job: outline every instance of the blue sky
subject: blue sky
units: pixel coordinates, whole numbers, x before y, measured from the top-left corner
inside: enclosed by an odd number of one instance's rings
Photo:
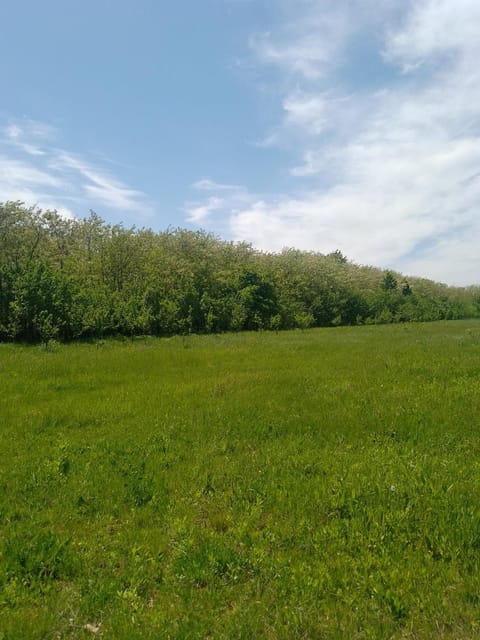
[[[457,284],[471,284],[480,281],[480,72],[478,68],[480,5],[476,0],[336,0],[128,0],[42,0],[19,0],[0,4],[0,78],[0,201],[19,200],[83,218],[91,208],[109,222],[161,230],[170,227],[204,228],[228,239],[249,241],[259,248],[276,251],[285,246],[327,252],[340,248],[352,260]]]

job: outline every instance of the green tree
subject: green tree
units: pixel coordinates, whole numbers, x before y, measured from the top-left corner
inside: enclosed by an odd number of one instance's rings
[[[269,327],[272,317],[276,315],[278,311],[278,305],[276,292],[273,285],[268,278],[252,270],[247,270],[241,275],[238,288],[237,302],[243,310],[244,314],[242,329],[252,330],[256,330]]]
[[[381,287],[384,291],[392,291],[397,289],[398,284],[394,274],[390,271],[387,271],[384,276],[382,280]]]

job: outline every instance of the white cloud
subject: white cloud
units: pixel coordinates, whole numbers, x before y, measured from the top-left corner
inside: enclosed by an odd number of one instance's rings
[[[105,170],[85,158],[55,146],[59,132],[49,125],[28,119],[11,122],[0,130],[0,200],[18,200],[30,205],[34,204],[46,209],[55,209],[67,216],[73,216],[73,209],[79,215],[84,215],[89,208],[102,206],[112,210],[145,215],[150,213],[151,208],[142,192],[131,188]]]
[[[243,207],[224,198],[222,215],[228,219],[231,236],[238,240],[247,240],[264,249],[278,250],[287,245],[327,252],[339,248],[355,261],[402,269],[408,273],[430,277],[454,284],[480,281],[480,70],[478,66],[480,5],[476,0],[420,0],[409,3],[398,0],[379,5],[373,2],[332,3],[313,0],[301,3],[290,1],[283,5],[291,7],[290,22],[254,44],[260,62],[275,63],[281,69],[282,121],[272,126],[271,145],[287,139],[296,158],[289,172],[299,185],[289,187],[296,196],[249,194]],[[346,65],[342,76],[342,60],[363,55],[358,35],[376,44],[375,63],[381,71],[371,87],[358,84]],[[325,39],[320,28],[317,45],[311,39],[317,24],[325,24],[324,10],[333,26]],[[364,58],[353,65],[369,64],[373,60]]]
[[[207,178],[203,178],[192,185],[193,188],[204,191],[237,191],[242,188],[237,185],[221,184],[213,181]]]
[[[286,122],[293,125],[307,128],[315,134],[319,134],[328,127],[328,103],[326,98],[320,94],[306,95],[297,93],[297,95],[290,95],[284,100],[283,107],[286,114]]]
[[[42,126],[40,123],[28,120],[21,127],[14,123],[10,124],[4,128],[4,139],[9,142],[12,146],[16,147],[31,156],[36,156],[45,155],[45,152],[38,146],[26,141],[26,138],[34,137],[39,138],[47,138],[53,134],[53,128]]]
[[[135,210],[139,207],[140,201],[143,196],[142,192],[135,190],[129,188],[121,182],[71,153],[61,151],[57,155],[55,162],[51,165],[57,167],[61,170],[71,169],[88,181],[82,185],[83,190],[86,196],[107,207],[123,211]]]
[[[186,210],[188,214],[187,221],[194,223],[204,222],[213,212],[221,210],[225,207],[226,200],[216,197],[209,197],[204,204],[197,205],[193,204],[189,206],[188,205]]]
[[[273,31],[251,34],[249,45],[261,62],[275,66],[287,74],[295,83],[298,78],[309,81],[322,81],[345,61],[352,37],[362,35],[376,41],[379,25],[393,18],[398,11],[400,0],[350,0],[346,3],[335,0],[276,0],[277,9],[282,16],[278,27]]]
[[[207,200],[187,202],[185,206],[185,211],[187,214],[187,221],[194,224],[199,223],[209,222],[213,214],[219,213],[223,214],[227,210],[230,212],[238,211],[251,201],[251,196],[242,186],[217,183],[208,178],[204,178],[192,184],[192,188],[197,191],[215,192],[219,195],[209,195]]]
[[[390,33],[385,51],[387,58],[414,65],[423,61],[436,62],[436,57],[440,54],[455,53],[464,56],[475,56],[480,49],[480,40],[478,36],[478,27],[480,20],[480,4],[474,0],[425,0],[412,4],[412,9],[408,14],[402,28],[395,32]]]
[[[24,188],[28,186],[32,187],[37,186],[58,188],[61,184],[59,179],[45,171],[38,169],[23,161],[14,159],[0,154],[0,183],[4,189],[7,188],[14,189],[18,186]]]
[[[324,75],[335,52],[335,48],[332,41],[322,40],[321,35],[307,34],[300,41],[286,46],[273,41],[270,32],[253,36],[250,43],[252,48],[263,61],[288,69],[292,73],[300,73],[310,79],[315,79]]]

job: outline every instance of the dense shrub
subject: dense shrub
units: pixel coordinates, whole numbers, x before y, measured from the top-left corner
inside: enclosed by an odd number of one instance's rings
[[[350,263],[339,251],[326,255],[287,249],[277,254],[261,252],[244,243],[230,243],[201,231],[194,232],[180,229],[157,233],[147,229],[127,229],[106,224],[94,213],[84,220],[66,220],[55,212],[26,207],[19,203],[8,202],[0,206],[0,340],[43,341],[120,334],[124,335],[194,333],[248,330],[301,328],[357,324],[455,319],[479,315],[480,288],[453,288],[426,280],[412,278],[407,282],[400,274]]]

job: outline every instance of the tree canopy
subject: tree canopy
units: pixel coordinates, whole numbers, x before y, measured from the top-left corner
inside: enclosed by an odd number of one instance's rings
[[[352,263],[338,250],[327,255],[288,248],[276,254],[258,251],[248,244],[227,242],[207,232],[172,229],[161,232],[106,224],[94,211],[85,219],[67,219],[52,211],[26,206],[19,202],[0,203],[0,340],[47,341],[54,338],[64,340],[111,335],[169,335],[179,333],[301,328],[350,324],[436,320],[478,316],[480,312],[480,291],[478,287],[456,288],[418,278],[405,279],[401,274]]]

